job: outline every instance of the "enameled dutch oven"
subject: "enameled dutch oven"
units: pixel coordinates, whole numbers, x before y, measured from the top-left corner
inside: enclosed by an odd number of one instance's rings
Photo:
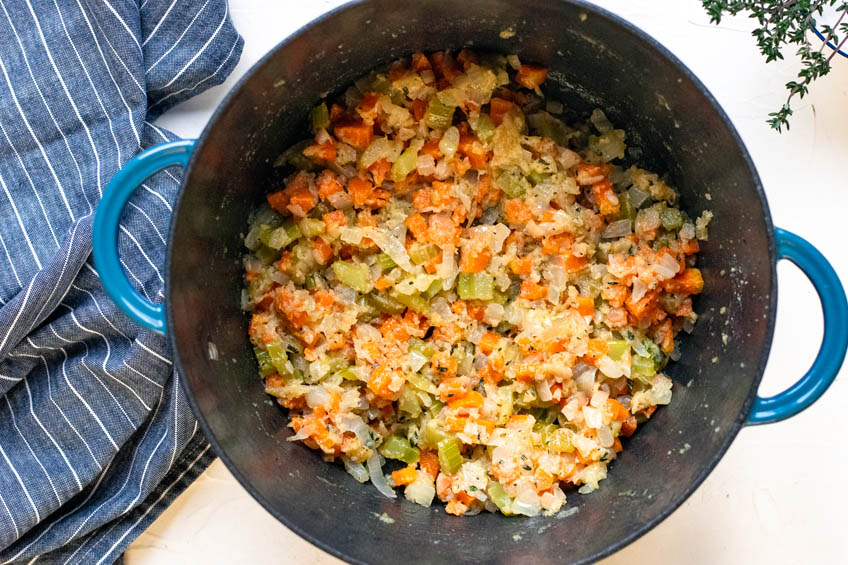
[[[677,508],[712,470],[742,426],[782,420],[808,407],[828,388],[842,364],[848,338],[848,305],[836,273],[813,247],[795,235],[773,227],[760,181],[742,142],[724,112],[693,74],[654,40],[621,19],[581,1],[521,0],[362,0],[340,7],[297,31],[256,64],[224,100],[198,140],[164,144],[141,153],[113,178],[96,213],[93,255],[108,293],[138,322],[171,337],[177,371],[207,439],[238,480],[273,515],[304,538],[344,560],[365,563],[454,563],[459,562],[586,563],[614,552],[645,533]],[[595,494],[568,493],[568,506],[579,512],[551,517],[512,518],[486,513],[466,519],[447,515],[438,503],[428,509],[399,498],[392,501],[348,476],[341,465],[328,464],[302,443],[290,443],[285,411],[266,400],[248,338],[246,316],[240,309],[242,237],[249,213],[281,179],[272,164],[283,149],[307,135],[306,115],[324,94],[338,92],[365,73],[413,52],[467,47],[518,54],[521,59],[550,66],[547,93],[582,112],[598,106],[628,131],[628,144],[643,148],[645,168],[667,173],[691,216],[709,208],[715,215],[698,261],[705,278],[705,291],[695,302],[700,318],[693,334],[681,340],[682,359],[667,369],[675,383],[674,399],[632,437]],[[117,227],[125,204],[142,179],[175,163],[185,166],[184,180],[171,221],[164,306],[151,304],[133,289],[122,270],[117,253]],[[756,395],[771,343],[776,311],[776,262],[784,258],[796,263],[813,282],[824,307],[824,344],[810,370],[789,390],[768,399]],[[217,346],[217,359],[209,359],[209,343]]]

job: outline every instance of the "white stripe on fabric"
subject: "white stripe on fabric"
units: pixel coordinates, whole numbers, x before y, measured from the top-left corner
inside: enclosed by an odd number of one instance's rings
[[[101,308],[97,300],[93,294],[87,290],[72,284],[72,288],[85,293],[88,294],[94,303],[99,313],[106,323],[114,330],[123,337],[131,344],[132,340],[125,334],[116,327],[109,319],[105,314]]]
[[[41,209],[57,249],[61,247],[42,203],[41,198],[17,150],[11,142],[1,122],[0,123],[0,132],[2,132],[7,143],[13,150],[25,175],[29,181],[38,203]],[[28,232],[24,226],[20,214],[1,174],[0,175],[0,182],[16,216],[20,228],[39,269],[42,270],[42,265],[34,248]]]
[[[20,475],[7,455],[1,444],[0,445],[0,454],[4,459],[7,465],[13,473],[23,492],[33,510],[37,522],[41,521],[40,513],[33,500],[28,489],[26,487],[22,480]]]
[[[18,33],[4,4],[0,1],[0,6],[3,10],[7,20],[12,30],[19,47],[30,77],[35,88],[56,129],[63,138],[64,144],[73,161],[78,173],[80,185],[80,193],[82,193],[88,205],[90,212],[92,208],[85,191],[82,173],[79,164],[74,155],[67,138],[64,132],[60,126],[44,96],[42,91],[36,80],[24,47]]]
[[[23,288],[23,285],[15,267],[14,262],[11,257],[2,235],[0,235],[0,244],[2,244],[3,249],[9,263],[9,265],[17,283],[20,288]],[[0,176],[0,180],[2,180],[2,176]],[[5,182],[4,184],[4,190],[5,188]],[[5,302],[2,303],[5,304]]]
[[[127,76],[138,88],[140,92],[146,96],[146,88],[140,84],[136,78],[133,72],[132,73],[120,56],[118,52],[114,47],[109,39],[109,35],[104,31],[97,18],[93,18],[94,21],[103,38],[106,42],[115,57],[119,62],[126,72]],[[80,5],[81,11],[85,9]]]
[[[131,366],[124,360],[124,366],[125,366],[132,371],[151,383],[160,389],[164,386],[151,379]]]
[[[96,177],[98,193],[102,198],[101,173],[101,165],[99,156],[91,133],[87,124],[81,115],[77,106],[54,60],[53,56],[43,32],[39,21],[32,7],[30,0],[26,0],[26,2],[40,36],[47,57],[78,120],[83,127],[94,155],[96,166]],[[73,222],[75,219],[59,182],[54,173],[54,177],[56,181],[71,216]],[[45,154],[45,159],[48,163],[48,167],[53,171],[52,167]]]
[[[22,108],[13,87],[2,57],[0,57],[0,69],[3,73],[5,79],[12,99],[24,123],[32,138],[36,143],[43,158],[59,190],[63,202],[70,217],[71,221],[75,221],[76,219],[71,208],[61,182],[58,177],[52,165],[40,140],[33,129]]]
[[[200,56],[208,47],[220,31],[228,18],[228,12],[229,4],[225,2],[225,12],[223,18],[214,32],[207,40],[201,48],[183,67],[168,83],[161,87],[158,87],[152,90],[161,90],[170,87]]]
[[[2,341],[0,341],[0,350],[1,352],[4,348],[8,339],[15,329],[18,321],[25,310],[31,292],[33,287],[32,280],[29,285],[27,285],[25,294],[20,307],[12,322],[8,328]]]
[[[109,550],[96,564],[101,565],[123,541],[138,525],[165,497],[175,485],[179,483],[182,479],[197,463],[211,447],[207,445],[191,463],[160,495],[130,527],[126,530]]]
[[[146,345],[137,338],[136,338],[135,342],[140,346],[146,351],[153,355],[165,363],[170,366],[173,365],[172,361],[164,357],[155,351],[146,346]]]
[[[18,526],[16,521],[2,495],[0,492],[0,502],[2,502],[3,506],[6,511],[15,530],[16,539],[19,538],[21,534]]]
[[[217,75],[227,62],[234,51],[239,42],[240,37],[236,37],[236,39],[228,54],[214,72],[201,80],[191,87],[186,87],[160,98],[152,107],[154,107],[160,104],[166,100],[181,93],[193,91],[204,83]]]
[[[202,13],[209,2],[209,0],[207,0],[197,12],[180,35],[173,43],[169,49],[164,52],[145,72],[145,74],[149,74],[174,48],[176,48],[193,24]]]
[[[42,305],[35,319],[36,323],[42,319],[42,315],[46,307],[53,306],[51,302],[57,290],[61,287],[63,298],[69,289],[68,282],[64,280],[68,265],[68,262],[75,247],[75,241],[78,230],[82,223],[75,223],[68,240],[64,258],[60,273],[52,287],[51,291],[47,299],[42,302]]]
[[[139,54],[143,54],[142,50],[141,45],[138,40],[136,33],[134,33],[123,19],[107,0],[101,0],[108,8],[126,31],[129,36],[138,48]]]
[[[53,436],[50,433],[35,413],[32,394],[27,380],[24,378],[24,385],[28,396],[30,412],[35,421],[51,442],[59,453],[72,475],[73,476],[79,490],[81,491],[83,486],[79,477],[74,467],[65,453]]]
[[[101,48],[100,43],[96,35],[85,10],[81,4],[80,0],[76,0],[79,10],[85,21],[100,55],[104,66],[123,104],[127,111],[128,121],[136,139],[136,143],[141,147],[141,140],[140,135],[132,116],[132,112],[116,80]]]
[[[18,382],[22,380],[22,378],[20,377],[11,377],[4,375],[0,374],[0,379],[9,381],[14,382]]]
[[[61,506],[62,501],[60,496],[51,477],[31,446],[29,442],[18,426],[8,395],[5,395],[4,398],[10,414],[13,426],[23,441],[50,484],[57,501]]]
[[[161,200],[170,213],[172,211],[172,207],[168,202],[166,198],[159,193],[155,191],[145,184],[142,184],[142,188],[156,197]]]
[[[176,4],[178,0],[172,0],[172,1],[167,10],[159,20],[153,30],[149,33],[147,37],[142,43],[142,47],[146,46],[147,43],[153,38]],[[143,8],[143,4],[140,8]]]
[[[123,259],[120,259],[120,262],[123,267],[125,271],[136,283],[141,290],[147,300],[152,301],[144,285],[136,276],[132,270]]]
[[[134,208],[146,218],[163,244],[166,244],[166,241],[159,229],[157,225],[153,221],[150,217],[143,209],[136,205],[132,201],[128,201],[128,205]]]
[[[164,280],[159,270],[144,250],[144,249],[132,233],[126,228],[122,224],[118,226],[122,232],[134,243],[141,254],[155,272],[160,281],[160,282],[164,283]]]

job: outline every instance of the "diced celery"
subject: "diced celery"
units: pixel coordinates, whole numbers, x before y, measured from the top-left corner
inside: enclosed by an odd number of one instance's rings
[[[512,499],[507,494],[503,486],[499,483],[494,481],[489,481],[487,492],[490,499],[504,515],[512,515]]]
[[[398,410],[403,413],[408,414],[410,417],[415,418],[421,414],[421,409],[415,389],[409,386],[404,386],[398,401]]]
[[[528,180],[518,171],[503,171],[498,176],[495,183],[501,188],[508,197],[513,198],[518,198],[525,195],[530,185]]]
[[[255,347],[254,352],[260,369],[260,373],[263,378],[277,372],[272,362],[271,361],[270,354],[265,350]]]
[[[289,245],[302,236],[302,232],[291,218],[285,218],[280,227],[273,230],[268,236],[267,241],[262,241],[271,248],[279,250]],[[262,239],[262,233],[259,238]]]
[[[356,298],[356,303],[360,310],[358,317],[359,321],[370,322],[379,317],[380,313],[378,309],[372,305],[372,304],[368,299],[368,295],[361,295]]]
[[[375,78],[370,88],[373,91],[382,94],[389,94],[391,88],[391,84],[386,75],[378,74]]]
[[[538,184],[551,176],[551,173],[542,173],[535,171],[531,171],[528,176],[529,182],[534,186]]]
[[[477,123],[475,133],[480,140],[485,144],[491,143],[494,137],[495,131],[495,127],[488,114],[484,113],[480,113]]]
[[[618,195],[620,207],[619,215],[620,219],[626,219],[635,220],[637,212],[636,208],[633,206],[632,201],[628,192],[624,192]]]
[[[359,263],[354,263],[342,261],[336,261],[332,266],[336,276],[341,283],[361,293],[367,293],[371,288],[370,272],[366,265]]]
[[[329,372],[334,373],[339,371],[349,366],[349,362],[346,358],[341,355],[337,353],[328,353],[326,358],[326,362],[328,366]]]
[[[429,448],[436,448],[440,442],[448,438],[449,437],[439,425],[435,419],[431,419],[427,423],[422,432],[422,446]],[[432,407],[427,411],[432,413]]]
[[[396,161],[393,164],[391,170],[391,176],[393,181],[398,182],[403,180],[412,172],[417,169],[418,150],[414,147],[409,147],[403,151]]]
[[[398,301],[386,295],[375,293],[371,293],[365,296],[365,302],[379,312],[393,315],[396,314],[402,314],[406,310],[406,306]]]
[[[639,376],[647,377],[655,374],[656,372],[657,366],[652,359],[639,355],[633,357],[631,368],[631,375],[638,377]]]
[[[446,404],[438,400],[434,400],[432,404],[428,409],[428,412],[432,418],[437,417]]]
[[[477,273],[473,274],[463,273],[458,276],[457,291],[460,298],[464,300],[471,300],[475,299],[482,300],[493,300],[494,296],[494,276],[486,273]]]
[[[622,357],[629,348],[628,342],[624,340],[608,340],[607,343],[608,352],[607,354],[612,360],[619,361],[623,358]]]
[[[494,292],[493,299],[494,302],[503,306],[509,301],[509,297],[507,293],[499,291],[496,287],[493,292]]]
[[[308,291],[317,290],[326,288],[326,282],[320,274],[316,273],[311,273],[306,277],[305,284]]]
[[[434,95],[429,102],[425,114],[425,119],[427,126],[433,129],[444,130],[452,125],[455,108],[444,104]]]
[[[377,255],[377,263],[380,267],[383,272],[389,271],[397,266],[394,260],[387,254],[382,252]]]
[[[408,348],[410,352],[417,352],[429,359],[434,355],[435,349],[428,343],[416,338],[410,338],[408,344]]]
[[[426,299],[430,300],[443,289],[443,280],[434,280],[430,285],[426,291],[424,291],[423,295]]]
[[[358,373],[354,367],[346,367],[336,372],[333,376],[339,376],[346,380],[351,381],[355,381],[359,379]]]
[[[416,294],[407,295],[399,292],[393,292],[391,297],[413,310],[420,313],[427,314],[429,311],[429,302],[422,295]]]
[[[437,387],[427,378],[417,373],[412,373],[407,378],[410,384],[419,390],[431,394],[437,394]]]
[[[283,376],[291,373],[287,355],[281,343],[275,341],[267,344],[266,347],[270,360],[277,373]]]
[[[418,449],[412,447],[406,438],[397,435],[393,435],[388,437],[378,449],[380,454],[387,458],[400,460],[408,464],[413,464],[418,461],[420,454]]]
[[[539,136],[553,139],[559,146],[568,147],[568,128],[559,120],[551,115],[547,112],[539,112],[528,116],[528,122],[534,133]]]
[[[558,428],[547,434],[545,443],[545,447],[552,452],[557,453],[572,453],[575,448],[572,442],[570,431],[564,428]]]
[[[441,255],[441,251],[435,244],[422,244],[418,242],[413,242],[408,249],[409,256],[412,263],[419,265],[425,263],[438,256]]]
[[[326,224],[321,220],[310,218],[305,218],[300,222],[299,227],[302,234],[308,238],[312,238],[325,232]]]
[[[261,245],[254,253],[257,258],[261,260],[264,264],[268,265],[277,260],[280,256],[280,251],[276,249],[273,249],[265,245]]]
[[[314,107],[311,112],[311,117],[313,132],[317,132],[330,126],[329,112],[326,104],[322,102],[322,103]]]
[[[661,211],[660,220],[663,227],[667,230],[675,230],[679,229],[683,226],[684,220],[683,215],[679,209],[673,208],[666,208]]]
[[[447,438],[437,443],[438,453],[441,469],[450,474],[454,473],[461,467],[463,460],[460,449],[460,441],[456,438]]]

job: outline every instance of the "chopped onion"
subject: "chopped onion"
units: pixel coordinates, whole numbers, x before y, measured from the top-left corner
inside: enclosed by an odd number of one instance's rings
[[[597,409],[590,406],[584,406],[582,410],[584,418],[588,427],[596,429],[603,425],[603,420],[602,413]]]
[[[590,403],[591,407],[599,408],[603,407],[606,403],[609,397],[609,392],[602,389],[598,389],[598,390],[594,392],[591,398]]]
[[[484,312],[484,322],[492,326],[497,326],[503,320],[504,314],[504,308],[502,305],[495,303],[490,303],[486,308]]]
[[[410,369],[414,372],[418,372],[421,368],[429,362],[428,358],[416,350],[410,350],[408,354],[409,364]]]
[[[317,386],[315,387],[311,387],[305,396],[305,400],[310,408],[314,408],[320,406],[325,406],[329,404],[330,400],[330,393],[322,386]],[[317,363],[313,363],[310,367],[310,373],[312,368]]]
[[[447,158],[451,158],[456,152],[458,148],[460,138],[460,134],[458,130],[455,126],[450,126],[445,132],[439,143],[439,151]]]
[[[404,245],[398,238],[379,228],[368,227],[362,228],[363,236],[368,237],[400,267],[404,270],[411,273],[419,270],[411,262]]]
[[[636,208],[638,208],[651,196],[648,192],[641,189],[634,185],[628,190],[629,194],[632,205]]]
[[[538,396],[541,401],[546,402],[551,401],[553,398],[552,394],[550,390],[550,384],[546,381],[541,382],[536,382],[535,386]]]
[[[514,513],[529,516],[535,516],[539,514],[541,510],[540,501],[539,497],[531,485],[523,483],[517,495],[512,504],[511,508]]]
[[[435,487],[432,481],[426,473],[418,470],[416,480],[407,486],[404,493],[405,497],[412,502],[425,506],[430,506],[435,495]]]
[[[680,268],[679,263],[674,258],[674,257],[667,253],[663,253],[659,264],[654,265],[654,269],[661,280],[663,280],[671,278],[679,272]]]
[[[631,299],[633,303],[637,302],[643,298],[647,291],[647,287],[639,278],[635,278],[633,283]]]
[[[592,391],[596,372],[595,368],[585,363],[581,362],[574,366],[572,370],[573,378],[579,389],[586,392]]]
[[[622,237],[632,233],[632,222],[628,219],[621,219],[623,220],[618,220],[611,223],[606,227],[602,233],[602,237],[610,239]]]
[[[371,481],[380,493],[389,498],[396,498],[396,492],[389,486],[381,468],[380,455],[375,450],[367,461],[367,465]]]
[[[614,442],[614,438],[612,432],[608,426],[601,426],[596,430],[597,432],[598,438],[601,446],[607,448],[612,446]]]
[[[422,176],[427,177],[431,176],[435,174],[436,166],[434,158],[430,155],[419,155],[417,158],[417,172]]]
[[[363,464],[350,460],[347,456],[342,456],[342,460],[346,470],[354,479],[361,483],[365,483],[369,480],[369,476],[368,472]]]

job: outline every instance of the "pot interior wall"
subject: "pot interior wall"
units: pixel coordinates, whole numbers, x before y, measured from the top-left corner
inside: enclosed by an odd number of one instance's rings
[[[764,364],[771,337],[775,286],[771,247],[771,225],[756,176],[736,137],[693,79],[641,36],[588,6],[545,0],[394,1],[360,2],[340,9],[299,33],[264,60],[224,104],[199,143],[172,227],[169,277],[171,328],[181,371],[209,437],[232,470],[275,516],[312,541],[350,560],[375,563],[396,561],[401,554],[410,562],[487,561],[547,563],[593,559],[634,539],[680,503],[714,465],[740,427]],[[703,244],[700,259],[707,290],[695,303],[701,318],[693,334],[682,338],[682,359],[667,370],[675,382],[673,403],[660,411],[629,440],[599,491],[586,496],[568,491],[568,506],[578,513],[519,520],[488,514],[462,519],[446,515],[438,503],[430,509],[380,496],[373,487],[356,483],[339,465],[330,465],[300,443],[289,443],[286,414],[264,395],[247,336],[247,318],[239,309],[242,243],[248,212],[282,182],[272,163],[282,150],[307,134],[306,115],[322,94],[336,92],[369,71],[416,50],[456,49],[465,46],[518,54],[522,60],[551,67],[545,89],[581,112],[600,106],[644,153],[643,166],[666,174],[681,193],[683,207],[694,217],[707,208],[715,213],[709,242]],[[209,359],[209,343],[216,344],[218,359]]]

